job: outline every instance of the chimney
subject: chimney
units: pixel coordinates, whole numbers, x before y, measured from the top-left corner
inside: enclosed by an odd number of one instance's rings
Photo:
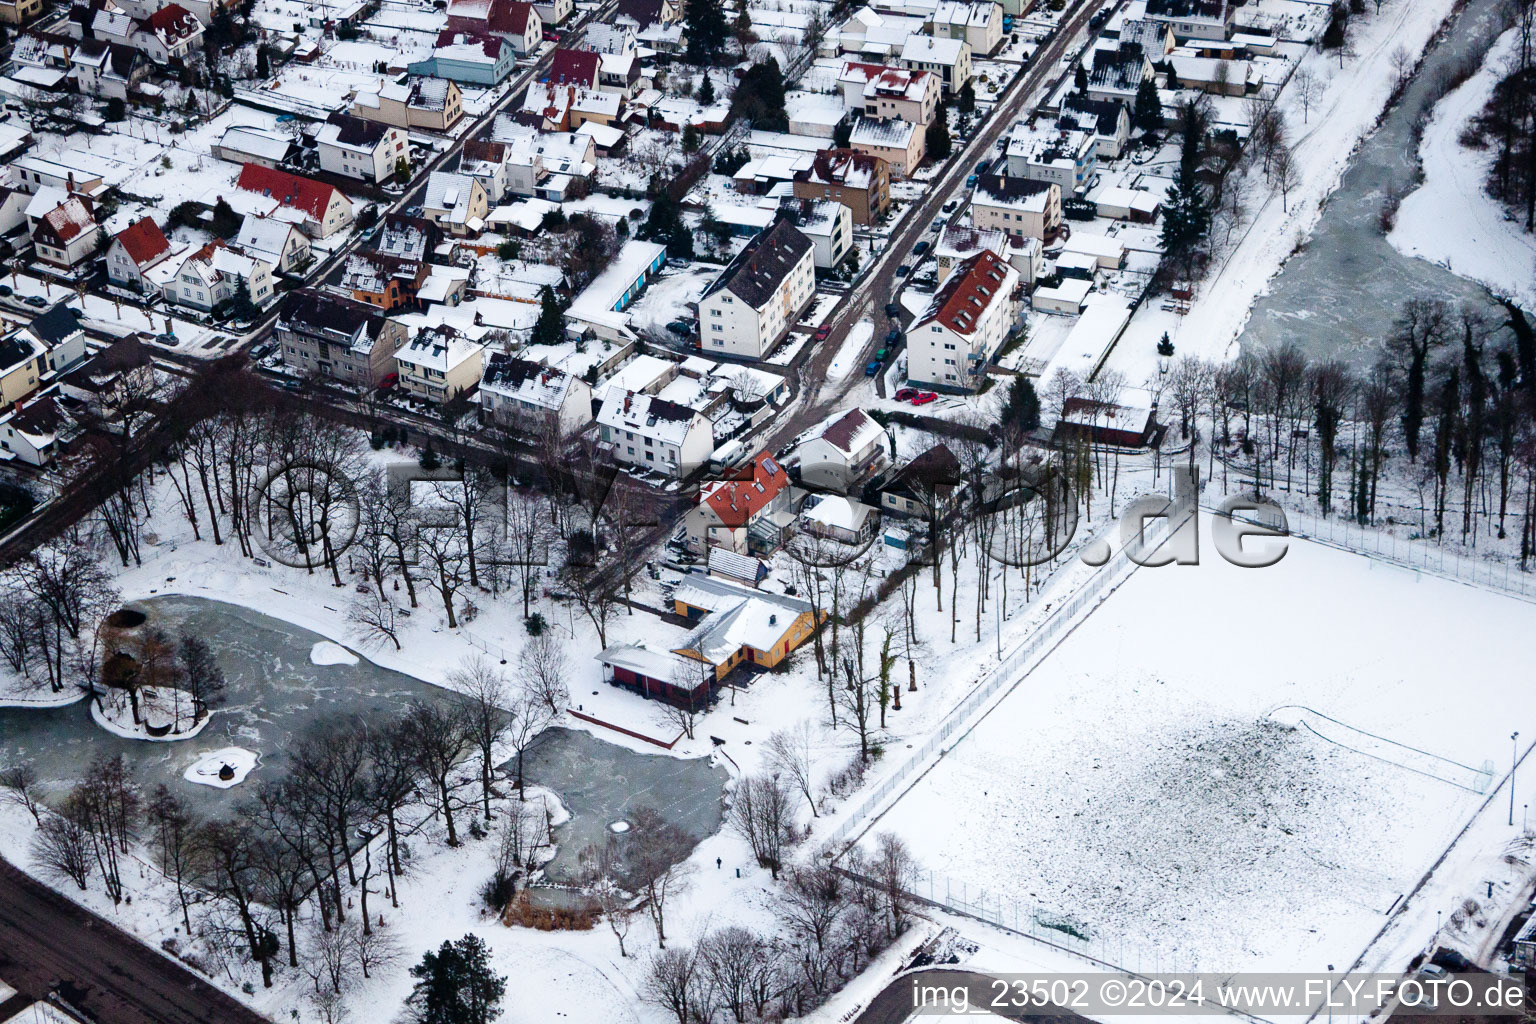
[[[624,402],[624,412],[626,413],[631,412],[632,402],[634,395],[633,391],[627,391]]]

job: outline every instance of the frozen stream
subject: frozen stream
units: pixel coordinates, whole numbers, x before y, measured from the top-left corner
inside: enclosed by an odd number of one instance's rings
[[[1373,363],[1404,302],[1411,297],[1440,298],[1454,304],[1467,303],[1501,321],[1506,314],[1482,286],[1431,263],[1401,254],[1388,243],[1377,222],[1385,198],[1394,191],[1405,192],[1414,187],[1419,161],[1412,129],[1416,119],[1433,107],[1432,83],[1471,56],[1486,51],[1500,32],[1499,0],[1470,0],[1447,34],[1427,57],[1422,68],[1377,131],[1362,142],[1307,245],[1290,258],[1265,295],[1259,298],[1240,341],[1247,350],[1258,350],[1296,339],[1312,357],[1335,355],[1361,366]]]

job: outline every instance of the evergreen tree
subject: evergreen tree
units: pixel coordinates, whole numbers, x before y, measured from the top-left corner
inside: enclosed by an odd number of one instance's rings
[[[1134,103],[1132,119],[1134,127],[1142,131],[1156,131],[1162,128],[1163,111],[1161,102],[1155,82],[1151,79],[1143,79],[1138,88]]]
[[[713,85],[712,77],[707,72],[703,78],[702,83],[696,95],[698,102],[702,105],[707,107],[715,102],[716,96],[715,89]]]
[[[697,151],[700,144],[700,134],[698,128],[690,122],[683,129],[681,140],[681,147],[684,154],[691,154]]]
[[[1187,103],[1181,109],[1180,118],[1182,135],[1179,165],[1165,203],[1161,240],[1166,254],[1171,257],[1186,257],[1208,233],[1211,216],[1205,191],[1197,178],[1203,150],[1206,123],[1204,114],[1195,103]]]
[[[835,148],[847,148],[851,140],[852,122],[849,118],[845,117],[834,126],[833,144]]]
[[[1348,37],[1349,10],[1341,0],[1336,0],[1330,7],[1329,21],[1319,41],[1320,47],[1325,50],[1339,50],[1345,47]]]
[[[788,125],[784,79],[780,67],[774,58],[753,65],[744,72],[732,97],[732,115],[748,120],[752,126],[765,130],[787,131]]]
[[[676,204],[664,189],[654,200],[646,220],[638,232],[638,237],[643,240],[664,240],[671,237],[679,223],[679,219]]]
[[[210,226],[214,234],[221,238],[229,238],[233,236],[240,230],[241,218],[222,197],[217,199],[213,209]]]
[[[1011,425],[1022,431],[1033,431],[1040,426],[1040,401],[1032,383],[1027,376],[1020,375],[1013,378],[1001,416],[1004,426]]]
[[[1086,68],[1079,64],[1074,71],[1073,83],[1074,91],[1079,92],[1084,92],[1088,89],[1089,80]]]
[[[948,158],[952,151],[952,142],[947,121],[947,111],[941,103],[934,119],[926,130],[926,146],[929,156],[936,162],[940,162]]]
[[[1171,358],[1174,354],[1175,348],[1168,333],[1164,332],[1157,345],[1157,353],[1160,357],[1167,358]]]
[[[560,343],[564,335],[563,309],[550,287],[545,285],[541,293],[541,306],[540,313],[530,336],[530,343],[548,345]]]
[[[271,72],[270,65],[270,58],[268,46],[264,43],[258,46],[256,54],[256,73],[257,77],[264,80],[270,77]]]
[[[975,112],[975,91],[973,82],[968,78],[956,96],[956,109],[963,114],[970,114]]]
[[[668,256],[681,259],[692,259],[695,255],[693,231],[685,224],[680,219],[666,240],[666,248]]]
[[[687,39],[686,57],[689,62],[698,65],[711,65],[718,59],[729,32],[722,5],[721,0],[687,0],[684,20]]]
[[[417,980],[408,1002],[414,1024],[487,1024],[500,1016],[502,999],[505,993],[506,978],[492,971],[488,948],[478,936],[468,934],[455,942],[444,942],[436,952],[428,951],[418,965],[411,968],[411,973]]]

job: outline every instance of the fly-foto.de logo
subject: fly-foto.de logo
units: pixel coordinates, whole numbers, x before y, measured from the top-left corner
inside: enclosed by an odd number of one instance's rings
[[[1126,557],[1141,567],[1200,564],[1199,469],[1193,466],[1173,471],[1173,497],[1147,495],[1133,501],[1118,520],[1121,545]],[[1225,498],[1210,521],[1212,541],[1218,554],[1228,563],[1241,568],[1268,568],[1280,562],[1288,551],[1289,526],[1284,512],[1276,503],[1257,497],[1233,496]],[[1111,555],[1108,539],[1100,538],[1085,546],[1080,556],[1087,565],[1105,565]],[[1153,528],[1160,519],[1163,529]]]

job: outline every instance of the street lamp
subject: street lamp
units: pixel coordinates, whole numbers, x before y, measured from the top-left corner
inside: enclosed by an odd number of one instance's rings
[[[1518,763],[1516,742],[1518,737],[1518,730],[1511,733],[1512,749],[1512,764],[1510,781],[1509,826],[1513,827],[1513,813],[1515,794],[1515,773]]]
[[[1334,964],[1328,964],[1327,969],[1329,973],[1329,978],[1328,995],[1327,999],[1328,1003],[1328,1023],[1332,1024],[1332,994],[1334,986],[1332,975],[1334,968]]]

